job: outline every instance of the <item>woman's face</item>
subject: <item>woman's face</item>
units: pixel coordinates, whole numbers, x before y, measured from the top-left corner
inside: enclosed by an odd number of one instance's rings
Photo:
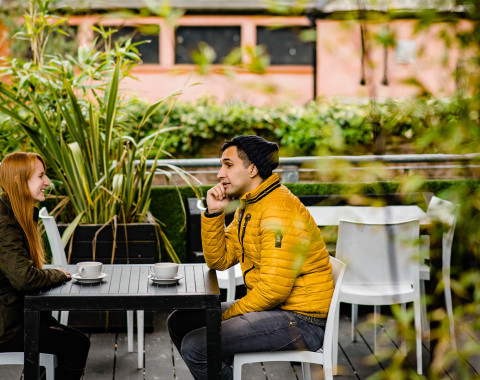
[[[31,177],[28,181],[29,190],[33,198],[36,202],[40,202],[45,200],[45,188],[50,186],[50,182],[48,178],[45,173],[44,167],[40,160],[35,160],[34,171]]]

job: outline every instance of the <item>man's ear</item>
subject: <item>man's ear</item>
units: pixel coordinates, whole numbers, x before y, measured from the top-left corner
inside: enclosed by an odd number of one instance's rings
[[[249,167],[249,174],[251,178],[253,178],[258,174],[258,170],[256,166],[254,165],[256,164],[251,164]]]

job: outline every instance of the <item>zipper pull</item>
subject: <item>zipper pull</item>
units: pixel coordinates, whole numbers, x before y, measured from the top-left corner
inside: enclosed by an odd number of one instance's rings
[[[242,262],[244,262],[245,249],[244,246],[243,242],[245,234],[247,224],[249,221],[251,217],[251,214],[247,214],[244,221],[242,233],[241,239],[242,253]]]

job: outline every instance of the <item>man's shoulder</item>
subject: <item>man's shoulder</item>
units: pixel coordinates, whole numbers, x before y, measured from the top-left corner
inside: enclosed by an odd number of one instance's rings
[[[295,196],[288,188],[283,185],[271,192],[268,196],[263,199],[261,203],[262,209],[268,210],[272,210],[297,211],[301,208],[302,204],[298,197]]]
[[[300,202],[298,198],[284,185],[281,185],[270,194],[276,199],[283,199],[292,201],[296,202]]]

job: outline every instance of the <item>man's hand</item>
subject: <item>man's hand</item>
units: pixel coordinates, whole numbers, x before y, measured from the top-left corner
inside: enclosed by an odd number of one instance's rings
[[[210,189],[207,193],[206,200],[208,211],[208,213],[212,214],[222,212],[227,206],[231,200],[227,195],[224,187],[222,183],[218,183],[217,185]]]

